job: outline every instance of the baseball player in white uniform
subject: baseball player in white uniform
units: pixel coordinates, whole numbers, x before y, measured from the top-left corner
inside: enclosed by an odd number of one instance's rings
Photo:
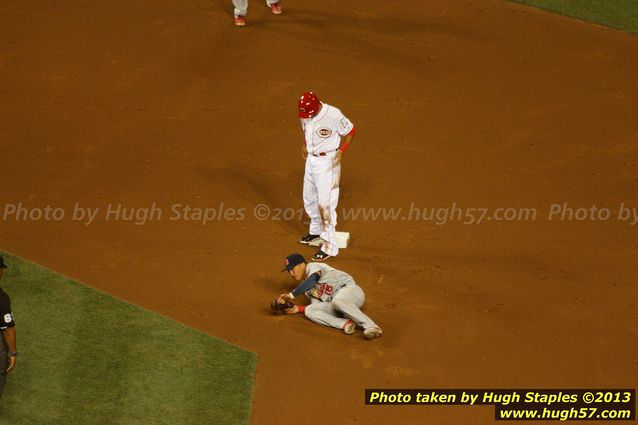
[[[373,339],[381,336],[383,332],[379,326],[361,310],[365,300],[365,294],[350,275],[346,273],[321,263],[306,263],[304,257],[300,254],[292,254],[286,258],[284,271],[288,271],[294,280],[303,282],[290,293],[280,295],[281,300],[292,299],[304,293],[311,300],[311,304],[306,306],[295,306],[286,311],[287,314],[303,313],[307,318],[316,323],[340,329],[349,335],[354,333],[357,327],[362,328],[364,337],[368,339]]]
[[[237,26],[242,27],[246,25],[246,18],[248,6],[248,0],[233,0],[234,10],[234,24]],[[266,0],[266,4],[270,9],[273,14],[278,15],[282,14],[282,8],[278,0]]]
[[[332,256],[336,256],[338,252],[335,235],[337,220],[336,208],[338,203],[342,156],[352,141],[356,131],[355,127],[345,115],[337,108],[320,101],[314,92],[307,92],[302,95],[298,102],[298,113],[305,138],[302,153],[306,160],[303,189],[304,208],[310,218],[309,233],[299,239],[299,243],[308,244],[319,237],[323,242],[320,250],[312,257],[312,261],[323,261]]]

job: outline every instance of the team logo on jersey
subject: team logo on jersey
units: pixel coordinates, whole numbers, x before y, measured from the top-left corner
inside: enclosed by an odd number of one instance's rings
[[[316,131],[319,137],[324,138],[329,138],[332,134],[332,130],[331,130],[328,128],[321,128]]]

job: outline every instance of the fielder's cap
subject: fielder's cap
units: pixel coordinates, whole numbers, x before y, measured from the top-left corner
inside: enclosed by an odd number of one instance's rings
[[[7,267],[7,266],[4,262],[4,260],[2,256],[0,256],[0,268],[2,269],[6,269]]]
[[[292,269],[299,264],[304,263],[306,263],[305,259],[302,254],[295,253],[290,255],[285,259],[284,263],[285,267],[282,271],[288,271]]]

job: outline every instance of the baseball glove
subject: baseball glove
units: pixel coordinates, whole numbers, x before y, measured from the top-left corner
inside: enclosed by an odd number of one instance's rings
[[[282,299],[284,298],[278,297],[271,302],[271,310],[273,314],[285,314],[286,310],[290,309],[294,307],[294,305],[293,301],[286,299],[287,300]]]

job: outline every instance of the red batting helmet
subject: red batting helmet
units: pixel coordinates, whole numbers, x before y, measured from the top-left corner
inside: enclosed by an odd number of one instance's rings
[[[300,118],[311,118],[315,116],[319,111],[321,104],[319,99],[314,92],[307,92],[302,94],[298,102],[298,114]]]

